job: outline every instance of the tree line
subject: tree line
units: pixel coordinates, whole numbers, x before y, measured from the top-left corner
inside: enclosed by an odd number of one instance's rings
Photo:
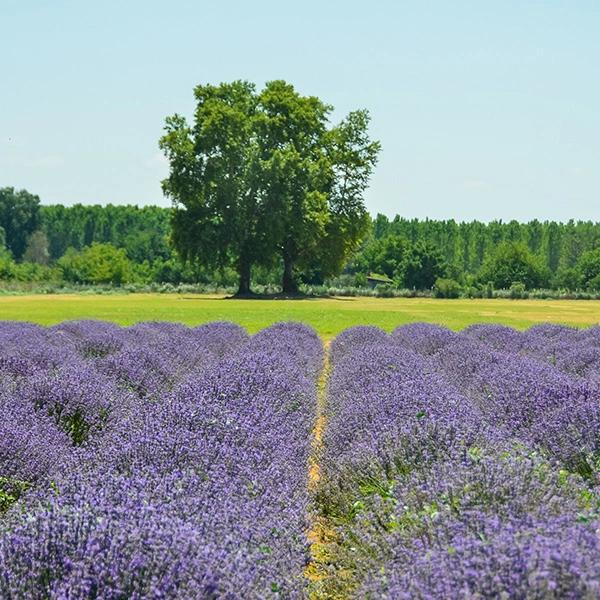
[[[490,283],[497,289],[507,288],[517,281],[529,288],[600,289],[600,223],[584,221],[561,223],[535,220],[528,223],[494,221],[490,223],[407,219],[398,216],[392,219],[379,215],[368,219],[362,241],[341,268],[342,278],[350,285],[367,286],[367,277],[381,275],[388,285],[412,289],[431,289],[439,279],[452,279],[462,286],[484,286]],[[170,241],[173,209],[155,206],[109,205],[41,205],[38,197],[26,191],[0,187],[0,279],[43,280],[61,279],[76,283],[216,283],[229,287],[237,282],[237,272],[230,267],[211,267],[183,261]],[[254,282],[262,284],[280,282],[283,272],[282,261],[255,270]],[[330,281],[317,266],[309,264],[295,272],[301,283],[322,284]]]
[[[428,220],[408,219],[397,216],[391,220],[379,213],[372,222],[371,236],[356,256],[350,268],[359,273],[367,271],[379,272],[410,288],[416,283],[406,279],[404,267],[414,253],[426,257],[431,272],[425,274],[427,287],[432,287],[436,277],[448,277],[464,285],[483,285],[491,282],[496,288],[507,288],[517,281],[527,288],[547,288],[572,290],[590,288],[600,291],[600,266],[595,266],[600,260],[600,223],[570,220],[566,223],[534,220],[526,223],[498,220],[487,223],[477,221],[459,222],[452,220]]]
[[[446,261],[459,273],[476,273],[488,257],[500,243],[509,242],[525,244],[528,248],[552,274],[574,267],[583,252],[600,246],[600,223],[570,220],[566,223],[534,220],[526,223],[521,223],[514,220],[507,222],[497,220],[486,223],[477,221],[465,222],[457,222],[453,220],[429,220],[407,219],[397,216],[391,220],[384,215],[378,214],[373,221],[373,238],[381,238],[392,235],[412,241],[425,241],[433,244],[440,249]]]

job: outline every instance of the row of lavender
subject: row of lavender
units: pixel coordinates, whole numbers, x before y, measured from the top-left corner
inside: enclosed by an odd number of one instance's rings
[[[398,328],[391,336],[371,326],[344,331],[331,346],[333,369],[329,385],[328,428],[325,433],[323,464],[325,482],[320,492],[319,505],[324,517],[335,526],[336,537],[330,548],[330,577],[321,584],[325,593],[367,598],[590,598],[600,596],[599,480],[600,464],[600,390],[598,383],[600,328],[579,331],[555,326],[540,326],[523,333],[497,326],[475,326],[459,334],[433,325],[416,324]]]
[[[306,485],[311,430],[315,416],[315,381],[322,362],[322,346],[315,333],[301,325],[279,324],[250,337],[236,325],[217,323],[191,329],[168,323],[145,323],[127,329],[100,322],[71,322],[48,328],[16,323],[0,323],[0,514],[0,597],[4,599],[39,598],[263,598],[271,596],[297,597],[303,593],[303,570],[307,557],[305,517],[309,500]]]

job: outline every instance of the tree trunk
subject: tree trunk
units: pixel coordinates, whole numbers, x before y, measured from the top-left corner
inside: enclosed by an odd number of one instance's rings
[[[247,295],[250,293],[251,271],[251,266],[250,262],[246,259],[242,257],[239,261],[238,266],[239,283],[238,288],[237,295]]]
[[[284,251],[283,253],[284,267],[282,283],[282,292],[285,294],[296,294],[298,291],[298,286],[293,273],[293,260],[291,257],[290,253]]]

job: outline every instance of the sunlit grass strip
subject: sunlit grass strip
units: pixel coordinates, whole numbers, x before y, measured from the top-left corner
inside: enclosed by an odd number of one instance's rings
[[[53,324],[69,319],[104,319],[123,325],[130,325],[145,320],[172,321],[193,325],[215,321],[232,321],[244,327],[251,334],[280,321],[299,321],[312,327],[324,340],[330,340],[347,328],[359,325],[375,325],[389,332],[403,324],[417,322],[437,323],[457,331],[475,323],[501,323],[522,330],[541,322],[561,323],[581,327],[586,327],[600,322],[600,301],[472,299],[449,300],[426,298],[317,298],[302,300],[256,300],[226,299],[222,296],[167,294],[82,295],[64,295],[0,296],[0,319],[30,321],[42,324]]]

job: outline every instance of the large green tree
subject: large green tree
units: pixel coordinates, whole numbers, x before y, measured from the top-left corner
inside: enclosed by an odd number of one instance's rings
[[[518,242],[502,242],[496,249],[485,261],[479,273],[479,278],[482,283],[491,282],[497,288],[508,289],[514,283],[518,282],[524,284],[528,289],[545,286],[549,278],[549,272],[543,265],[540,259],[534,255],[525,244]]]
[[[238,294],[249,293],[252,264],[269,260],[269,249],[273,243],[273,232],[270,227],[272,211],[262,192],[260,177],[261,150],[257,137],[257,96],[253,84],[241,81],[196,87],[195,96],[197,104],[193,125],[189,126],[184,117],[177,115],[167,118],[165,135],[160,139],[160,145],[169,160],[170,174],[163,182],[163,191],[173,200],[172,243],[183,258],[213,266],[223,266],[233,261],[239,274]]]
[[[327,118],[331,108],[315,97],[304,97],[297,93],[292,86],[283,81],[268,82],[259,97],[260,117],[258,121],[262,168],[260,184],[275,211],[275,232],[277,248],[283,262],[282,286],[284,293],[293,293],[298,290],[294,270],[300,261],[313,256],[320,239],[325,235],[325,229],[329,216],[326,190],[328,174],[330,167],[325,151],[325,136],[327,132]]]
[[[170,163],[170,175],[163,183],[164,192],[173,200],[172,240],[181,256],[209,265],[235,264],[239,275],[238,294],[249,293],[251,268],[255,264],[272,265],[278,257],[283,267],[283,292],[296,292],[298,272],[319,263],[324,274],[339,272],[369,223],[362,196],[377,158],[379,144],[370,140],[367,133],[369,119],[366,112],[358,110],[334,128],[329,123],[330,106],[313,96],[302,96],[288,83],[278,80],[269,83],[257,94],[254,85],[243,81],[197,87],[195,91],[197,104],[194,126],[190,126],[183,117],[176,115],[167,119],[166,132],[159,143]]]
[[[364,204],[363,195],[380,151],[380,144],[370,140],[368,133],[369,117],[366,111],[353,111],[338,125],[331,127],[328,119],[333,108],[314,96],[302,96],[288,83],[278,80],[268,83],[258,99],[261,110],[260,133],[264,171],[262,182],[269,197],[273,198],[272,205],[276,207],[278,248],[283,264],[282,286],[284,293],[296,293],[298,271],[319,271],[322,277],[339,272],[367,229],[369,221]]]
[[[6,245],[16,259],[20,259],[23,255],[27,246],[28,236],[38,229],[39,221],[39,197],[24,190],[17,191],[11,187],[0,188],[0,228],[4,230]]]

